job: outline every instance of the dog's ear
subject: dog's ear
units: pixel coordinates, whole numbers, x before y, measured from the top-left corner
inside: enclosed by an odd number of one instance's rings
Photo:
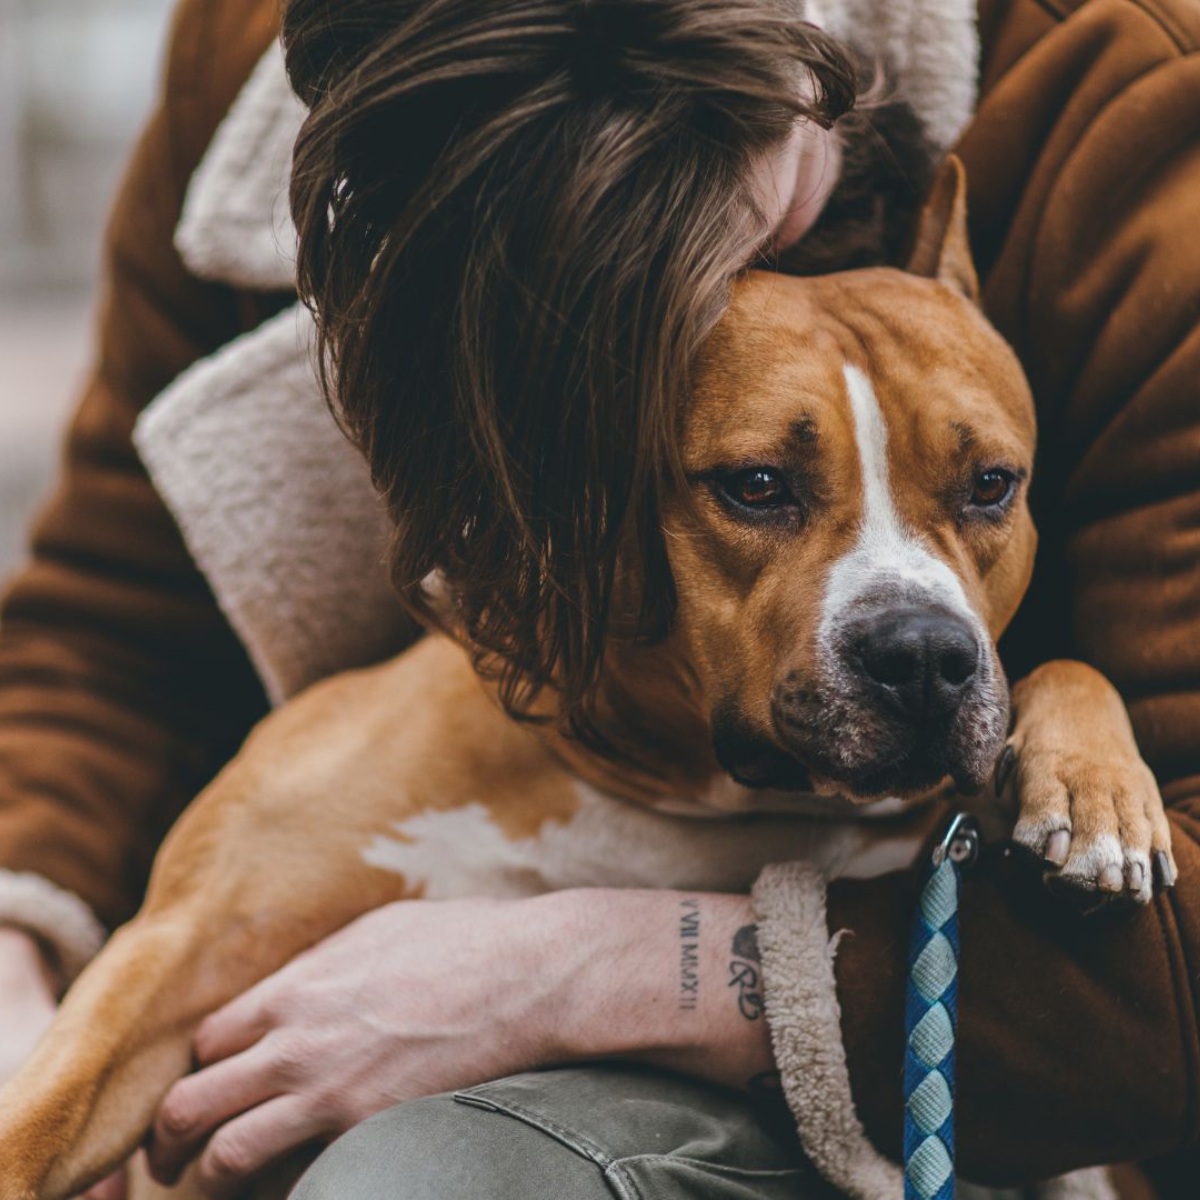
[[[979,286],[968,239],[966,194],[967,188],[965,168],[958,157],[951,154],[944,161],[938,171],[919,218],[914,246],[907,267],[910,273],[936,279],[959,292],[975,303],[979,303]]]

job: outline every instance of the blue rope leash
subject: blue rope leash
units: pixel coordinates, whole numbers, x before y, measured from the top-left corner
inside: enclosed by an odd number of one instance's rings
[[[953,819],[945,837],[933,853],[933,869],[921,893],[910,946],[905,1022],[906,1044],[904,1072],[904,1162],[905,1200],[953,1200],[955,1185],[954,1105],[959,943],[958,910],[962,871],[974,863],[979,854],[980,834],[976,821],[962,812]]]

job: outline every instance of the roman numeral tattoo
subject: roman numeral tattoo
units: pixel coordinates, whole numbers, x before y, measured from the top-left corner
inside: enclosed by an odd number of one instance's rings
[[[681,901],[681,911],[679,931],[680,945],[679,1008],[684,1011],[693,1011],[698,1007],[700,978],[699,961],[700,929],[700,901],[695,898],[686,898]]]

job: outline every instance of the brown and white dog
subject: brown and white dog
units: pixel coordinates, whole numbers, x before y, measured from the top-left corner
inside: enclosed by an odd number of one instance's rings
[[[541,727],[510,721],[453,639],[432,634],[392,663],[322,682],[262,723],[238,757],[183,816],[161,849],[142,912],[115,936],[73,987],[34,1059],[0,1096],[0,1200],[64,1200],[112,1169],[138,1145],[169,1085],[189,1069],[191,1036],[203,1017],[357,915],[394,899],[472,895],[517,896],[589,884],[746,891],[766,862],[808,858],[840,873],[875,873],[909,864],[929,822],[861,821],[990,781],[1006,740],[1016,753],[1017,839],[1078,888],[1149,898],[1152,855],[1171,852],[1160,800],[1119,699],[1104,679],[1082,664],[1049,663],[1014,690],[1015,722],[994,641],[1016,611],[1031,575],[1036,537],[1025,500],[1036,438],[1032,397],[1013,354],[980,313],[966,240],[962,168],[949,164],[928,203],[910,273],[881,269],[808,279],[753,273],[735,285],[729,309],[704,352],[682,434],[688,489],[668,498],[663,519],[679,607],[674,629],[662,646],[612,647],[601,687],[600,719],[646,749],[644,770],[607,761]]]

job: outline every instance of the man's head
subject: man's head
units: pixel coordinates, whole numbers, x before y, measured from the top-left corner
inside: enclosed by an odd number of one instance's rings
[[[977,786],[988,776],[1003,742],[1008,720],[1007,690],[993,642],[1015,612],[1030,577],[1036,538],[1025,500],[1036,440],[1032,401],[1015,357],[977,308],[965,231],[961,169],[954,163],[942,173],[924,220],[914,266],[925,276],[878,269],[805,280],[759,273],[745,277],[702,356],[682,443],[688,487],[667,505],[667,544],[677,591],[679,633],[701,679],[719,761],[739,781],[760,786],[838,791],[862,798],[917,793],[951,775],[962,786]]]
[[[498,670],[506,703],[520,711],[539,688],[553,682],[569,725],[583,727],[609,621],[617,558],[633,540],[646,584],[641,629],[661,632],[669,621],[673,598],[660,531],[660,483],[677,469],[677,420],[695,353],[723,309],[730,279],[772,241],[793,200],[764,178],[763,160],[794,145],[798,121],[830,126],[855,100],[855,70],[831,40],[800,20],[796,0],[315,0],[288,0],[283,30],[291,81],[312,112],[297,144],[292,203],[300,238],[299,285],[318,316],[329,399],[350,436],[362,448],[398,526],[392,562],[401,592],[420,608],[420,582],[438,568],[458,600],[461,623],[485,664]]]

